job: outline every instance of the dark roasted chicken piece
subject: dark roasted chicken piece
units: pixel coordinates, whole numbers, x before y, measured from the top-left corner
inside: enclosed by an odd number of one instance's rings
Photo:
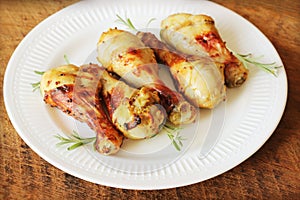
[[[227,48],[225,44],[222,40],[215,26],[214,20],[210,17],[205,15],[195,15],[184,13],[177,13],[169,16],[161,22],[161,37],[163,41],[177,50],[183,53],[190,55],[203,56],[207,55],[211,57],[215,62],[226,65],[224,71],[225,77],[225,82],[228,87],[237,87],[244,83],[248,75],[248,71],[241,61],[239,61]]]
[[[151,33],[139,32],[138,31],[137,35],[143,42],[146,45],[154,50],[155,54],[160,61],[166,64],[169,68],[178,91],[179,91],[191,102],[196,106],[202,108],[213,108],[217,106],[221,101],[225,99],[226,93],[224,82],[224,78],[222,75],[223,71],[222,65],[218,66],[213,62],[211,58],[206,56],[193,58],[192,56],[187,56],[183,54],[170,49],[167,45],[157,39],[155,35]]]
[[[162,104],[166,110],[168,115],[168,119],[174,124],[187,124],[193,122],[196,116],[196,109],[184,99],[182,95],[177,92],[170,90],[160,79],[158,73],[158,66],[153,51],[147,47],[134,35],[128,32],[116,29],[111,29],[102,34],[99,40],[97,49],[98,53],[98,59],[107,70],[117,74],[128,83],[138,88],[139,87],[144,86],[155,89],[159,94]]]
[[[99,80],[102,72],[98,67],[90,65],[80,67],[80,68],[74,65],[66,65],[54,68],[47,71],[43,74],[40,86],[45,102],[46,103],[61,110],[67,114],[82,122],[87,123],[90,128],[96,132],[96,139],[95,146],[96,150],[102,154],[107,155],[116,153],[119,150],[123,140],[123,136],[119,131],[115,129],[113,125],[107,116],[100,102],[99,94],[102,87],[101,83]]]

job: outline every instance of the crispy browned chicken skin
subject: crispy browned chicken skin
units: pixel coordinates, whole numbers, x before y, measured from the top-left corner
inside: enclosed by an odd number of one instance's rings
[[[193,122],[196,117],[196,108],[184,99],[182,95],[175,91],[170,90],[160,79],[158,73],[158,65],[155,59],[155,56],[152,50],[144,45],[137,36],[126,31],[115,29],[109,29],[108,31],[103,33],[99,39],[97,51],[98,51],[98,59],[107,70],[117,74],[129,84],[136,87],[146,86],[154,89],[159,93],[162,105],[164,106],[167,112],[169,120],[174,124],[187,124]]]
[[[151,88],[145,87],[138,88],[138,89],[131,87],[124,82],[113,77],[106,71],[104,67],[100,67],[102,71],[101,78],[101,82],[103,87],[101,92],[108,110],[111,119],[114,125],[127,137],[131,139],[140,139],[149,138],[159,133],[164,124],[166,120],[166,113],[164,108],[160,105],[161,101],[157,91]]]
[[[105,113],[104,109],[99,101],[101,100],[99,94],[102,87],[100,79],[102,72],[97,66],[89,65],[83,66],[79,68],[74,65],[65,65],[48,70],[43,74],[40,87],[46,103],[61,110],[67,114],[82,122],[87,123],[90,128],[96,132],[96,139],[95,146],[96,150],[102,154],[107,155],[116,153],[120,149],[123,139],[122,133],[115,129],[113,125]]]
[[[178,91],[179,91],[191,102],[196,106],[202,108],[213,108],[217,106],[221,101],[225,99],[226,93],[224,82],[224,78],[222,75],[222,67],[218,66],[207,56],[194,58],[190,56],[189,57],[183,54],[170,49],[167,45],[157,39],[155,35],[151,33],[142,32],[138,32],[137,35],[148,47],[152,48],[155,53],[157,58],[162,62],[166,64],[169,68]]]
[[[169,16],[161,22],[161,37],[163,41],[177,50],[181,52],[186,54],[191,55],[201,56],[208,55],[216,62],[225,65],[224,73],[225,77],[225,82],[228,87],[237,87],[243,84],[246,79],[248,75],[248,71],[244,65],[228,50],[225,44],[221,38],[215,26],[214,20],[210,17],[206,15],[194,15],[186,13],[177,13]]]

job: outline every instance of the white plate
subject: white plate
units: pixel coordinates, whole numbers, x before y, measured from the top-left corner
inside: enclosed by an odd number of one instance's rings
[[[135,0],[125,1],[108,0],[110,1],[83,1],[66,8],[48,18],[32,30],[18,46],[8,64],[4,80],[4,99],[8,114],[15,128],[24,141],[43,158],[53,165],[66,172],[80,178],[96,183],[115,187],[133,189],[159,189],[177,187],[199,182],[218,175],[238,165],[259,149],[271,135],[279,122],[284,110],[287,94],[287,80],[284,68],[281,68],[277,78],[260,70],[251,67],[249,78],[242,87],[228,90],[227,101],[222,104],[212,111],[202,110],[196,123],[188,126],[181,131],[181,135],[186,138],[182,151],[178,152],[170,145],[165,132],[151,140],[136,142],[126,141],[122,149],[117,155],[108,157],[102,156],[94,152],[91,146],[80,148],[74,151],[67,151],[65,147],[56,147],[57,139],[53,137],[58,133],[70,134],[74,129],[85,135],[93,134],[86,126],[77,122],[57,110],[45,105],[39,92],[32,92],[31,83],[39,81],[38,75],[34,74],[33,70],[44,71],[55,66],[65,63],[63,55],[67,54],[72,63],[80,65],[91,58],[94,54],[97,41],[102,32],[111,27],[118,26],[121,30],[126,28],[115,22],[117,14],[129,17],[137,27],[144,27],[150,18],[157,18],[149,27],[158,29],[161,20],[171,14],[179,12],[200,13],[208,14],[214,18],[219,31],[229,48],[241,53],[252,53],[257,56],[264,55],[263,62],[277,62],[278,66],[283,64],[271,43],[257,28],[237,14],[223,7],[208,1],[181,0],[175,1],[160,0],[142,1]]]

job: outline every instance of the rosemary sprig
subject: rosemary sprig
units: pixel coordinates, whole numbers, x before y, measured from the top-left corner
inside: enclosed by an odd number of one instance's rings
[[[40,80],[39,82],[33,83],[31,83],[32,89],[33,87],[33,92],[40,88]],[[34,73],[40,75],[42,75],[46,72],[42,71],[36,71],[35,69]]]
[[[81,146],[88,144],[92,142],[95,142],[96,138],[97,137],[85,138],[81,138],[76,131],[73,131],[73,134],[69,135],[71,136],[64,137],[60,135],[56,135],[55,137],[61,141],[55,145],[59,146],[69,144],[73,144],[66,149],[68,150],[73,150]]]
[[[137,31],[137,30],[129,18],[125,17],[125,19],[124,19],[117,14],[118,15],[116,15],[118,19],[115,21],[118,22],[124,25],[130,30]]]
[[[184,140],[184,138],[181,138],[183,137],[179,135],[179,132],[175,132],[177,133],[174,135],[172,133],[168,133],[168,137],[169,137],[172,143],[176,150],[181,151],[181,147],[183,146],[182,140]]]
[[[169,138],[170,139],[172,144],[178,152],[179,150],[180,152],[182,145],[183,147],[183,145],[182,141],[186,139],[184,138],[180,135],[180,132],[179,131],[183,128],[177,127],[175,127],[169,124],[165,124],[163,128],[167,131],[167,134]]]
[[[261,57],[253,58],[251,54],[247,54],[243,55],[242,54],[234,53],[235,56],[243,63],[246,68],[249,68],[249,64],[251,64],[262,69],[263,70],[269,73],[270,73],[276,77],[278,76],[278,69],[282,67],[283,66],[277,66],[275,62],[271,63],[263,63],[256,61]]]
[[[134,31],[138,31],[136,27],[135,27],[130,19],[126,17],[124,18],[120,17],[118,14],[116,15],[118,19],[115,21],[118,22],[121,24],[122,24],[128,28],[129,30]],[[157,19],[155,18],[151,18],[148,22],[146,26],[147,29],[149,25],[155,20]]]

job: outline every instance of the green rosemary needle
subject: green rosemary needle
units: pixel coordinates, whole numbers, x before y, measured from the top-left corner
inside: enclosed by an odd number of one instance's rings
[[[40,82],[35,82],[37,83],[31,83],[31,85],[33,89],[32,91],[34,92],[35,91],[40,88]]]
[[[116,15],[118,19],[115,21],[118,22],[124,25],[130,30],[137,31],[137,30],[129,18],[125,17],[125,19],[124,19],[117,14],[118,15]]]
[[[146,26],[147,29],[151,23],[157,19],[155,18],[151,18],[148,22]]]
[[[33,92],[40,88],[40,80],[39,82],[33,83],[31,83],[32,89],[33,87]],[[46,72],[42,71],[36,71],[35,69],[34,73],[40,75],[42,75]]]
[[[70,62],[66,54],[64,54],[64,59],[67,65],[68,64],[69,66]]]
[[[39,75],[43,75],[45,72],[44,71],[40,71],[34,70],[34,73]]]

